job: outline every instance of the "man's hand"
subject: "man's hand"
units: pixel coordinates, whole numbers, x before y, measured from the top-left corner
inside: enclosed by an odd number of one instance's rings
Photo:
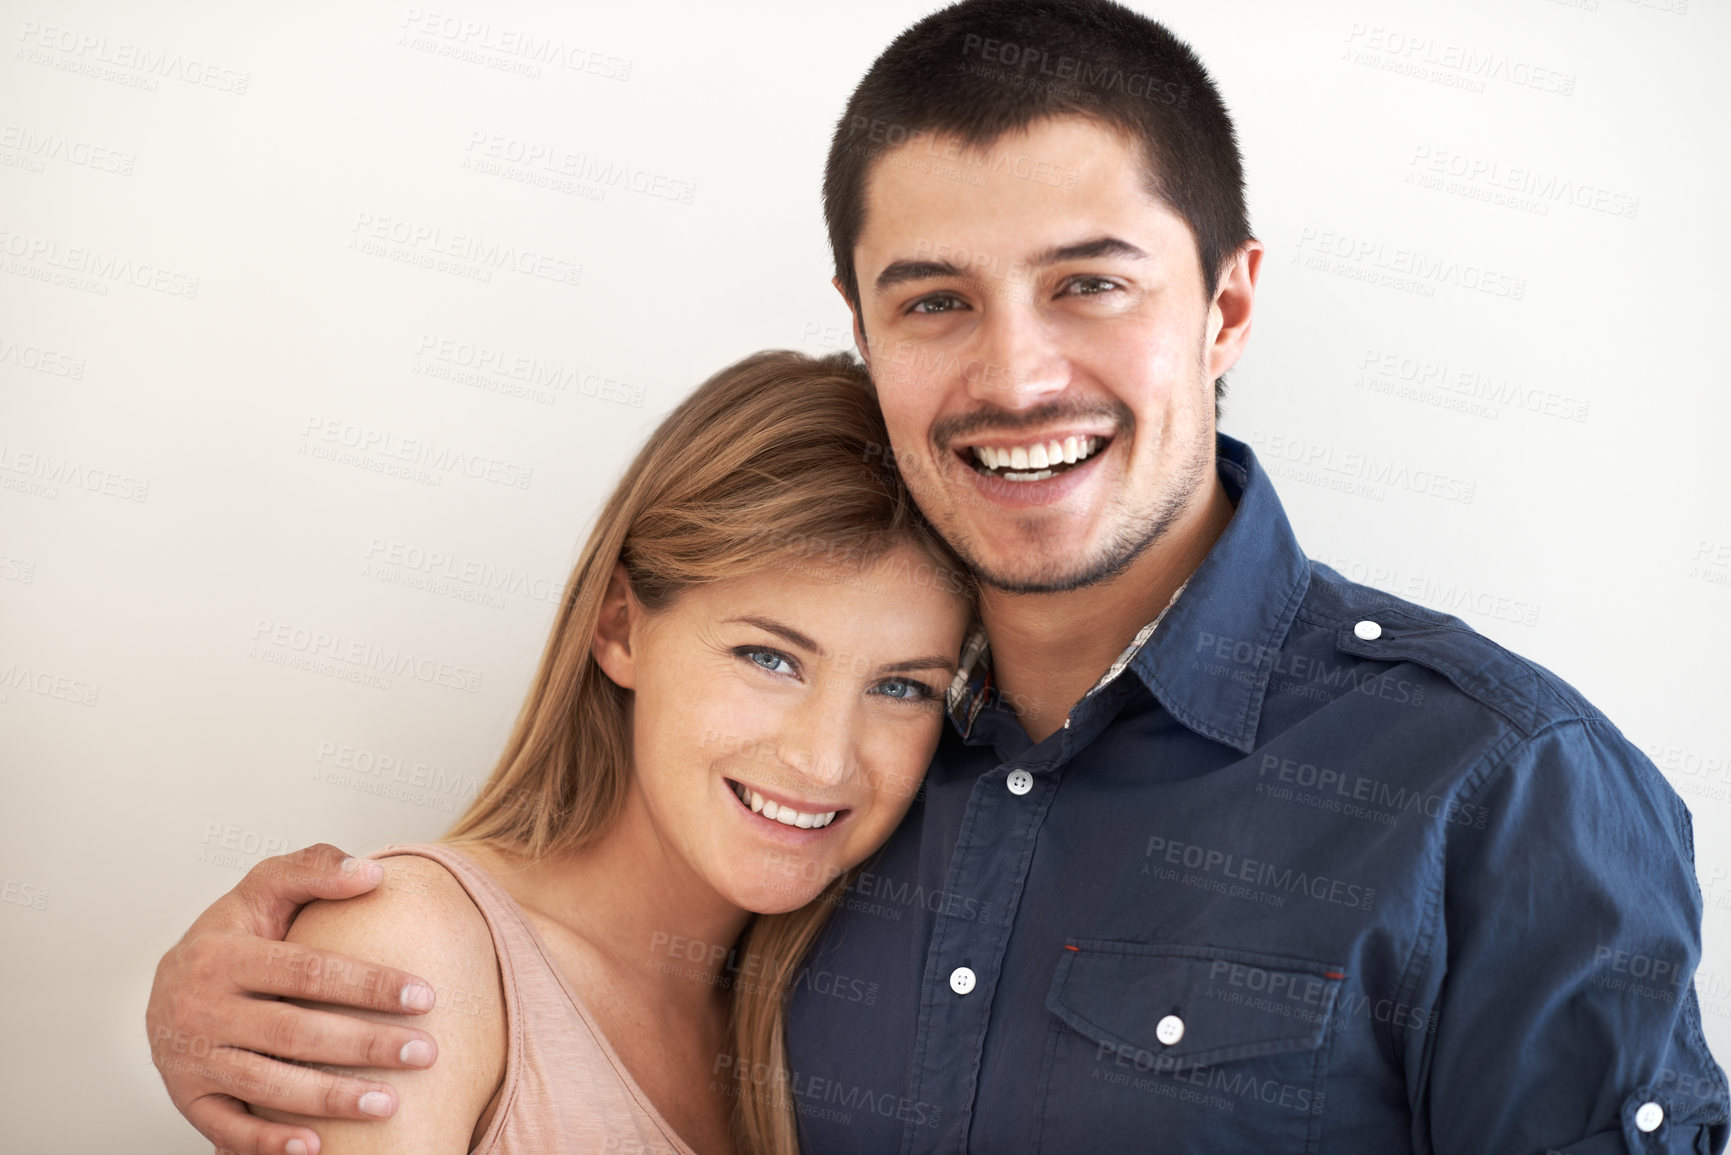
[[[396,1111],[397,1097],[389,1085],[326,1072],[311,1064],[404,1069],[431,1066],[437,1047],[429,1034],[279,1001],[292,998],[393,1013],[423,1013],[433,1008],[436,995],[426,983],[405,972],[282,941],[300,906],[315,899],[345,899],[370,891],[384,875],[376,862],[348,857],[333,845],[321,844],[258,862],[236,887],[206,910],[159,964],[145,1017],[152,1055],[176,1108],[216,1147],[245,1155],[318,1155],[319,1137],[309,1128],[266,1122],[247,1113],[248,1102],[306,1116],[353,1119],[383,1119]]]

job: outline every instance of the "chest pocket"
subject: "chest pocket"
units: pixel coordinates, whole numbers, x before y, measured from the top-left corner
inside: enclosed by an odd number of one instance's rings
[[[1138,1147],[1157,1135],[1161,1151],[1223,1153],[1311,1150],[1320,1132],[1327,1045],[1344,969],[1314,960],[1210,947],[1079,940],[1062,948],[1046,1006],[1053,1016],[1042,1075],[1044,1093],[1039,1146],[1050,1151]]]

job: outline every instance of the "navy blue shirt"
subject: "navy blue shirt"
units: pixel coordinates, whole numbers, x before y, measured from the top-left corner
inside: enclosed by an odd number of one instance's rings
[[[845,894],[808,959],[789,1006],[788,1048],[805,1152],[954,1152],[1371,1153],[1719,1153],[1727,1142],[1727,1081],[1705,1045],[1694,987],[1701,913],[1688,809],[1648,759],[1568,684],[1451,618],[1353,582],[1302,554],[1270,482],[1244,444],[1221,436],[1217,467],[1236,508],[1228,527],[1181,593],[1049,738],[1034,744],[992,685],[986,654],[969,663],[950,698],[951,719],[920,797],[889,842]]]

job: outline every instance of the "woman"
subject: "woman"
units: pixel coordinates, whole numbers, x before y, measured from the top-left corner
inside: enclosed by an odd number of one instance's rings
[[[621,480],[583,549],[526,703],[494,773],[441,844],[385,848],[385,882],[363,898],[306,907],[289,937],[420,973],[440,995],[422,1025],[440,1039],[440,1061],[428,1070],[392,1073],[401,1104],[388,1122],[321,1123],[322,1152],[796,1152],[782,1038],[782,1001],[799,963],[855,868],[888,837],[909,806],[940,734],[943,699],[972,609],[966,572],[923,521],[888,461],[886,436],[868,377],[844,355],[815,360],[787,352],[754,355],[712,377],[662,423]]]

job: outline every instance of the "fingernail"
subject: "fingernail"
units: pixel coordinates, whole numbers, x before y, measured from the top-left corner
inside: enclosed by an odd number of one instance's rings
[[[394,1109],[390,1096],[381,1092],[373,1091],[362,1095],[358,1102],[359,1108],[363,1113],[377,1117],[385,1117],[390,1115]]]
[[[402,989],[400,997],[402,1005],[409,1010],[418,1011],[430,1011],[434,1007],[436,999],[434,991],[423,983],[410,983]]]
[[[362,879],[369,882],[376,883],[383,878],[383,867],[377,862],[363,858],[350,857],[345,859],[340,865],[342,870],[346,873],[359,873]]]
[[[285,1146],[286,1155],[308,1155],[308,1149],[306,1143],[299,1138],[289,1139]]]
[[[433,1050],[428,1042],[421,1040],[412,1040],[404,1045],[400,1052],[400,1061],[408,1065],[416,1067],[426,1067],[433,1061]]]

